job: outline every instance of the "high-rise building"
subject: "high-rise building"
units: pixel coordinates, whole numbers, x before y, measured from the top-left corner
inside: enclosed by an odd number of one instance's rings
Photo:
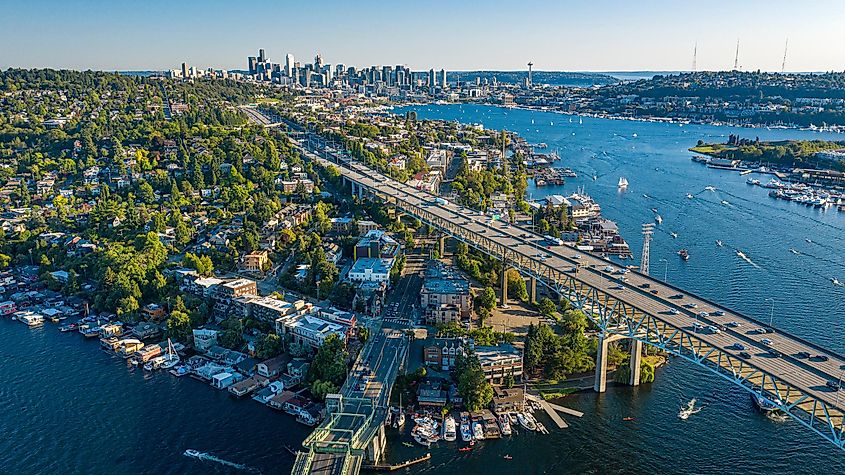
[[[250,74],[255,74],[257,71],[257,58],[252,56],[248,57],[248,66]]]
[[[186,62],[183,62],[181,66],[182,76],[182,78],[186,78],[190,77],[189,67],[188,66]]]
[[[435,86],[435,70],[431,68],[428,74],[428,86],[432,88]]]
[[[285,66],[285,73],[288,77],[292,77],[293,75],[293,70],[295,61],[294,56],[293,54],[289,53],[287,55],[286,53]]]
[[[318,52],[315,57],[314,63],[314,67],[315,71],[320,72],[323,66],[323,61],[321,56]]]
[[[447,76],[446,71],[445,69],[441,69],[440,73],[441,81],[441,85],[443,89],[447,89]]]
[[[265,56],[265,51],[263,48],[259,50],[258,62],[263,63],[267,61],[266,54]]]

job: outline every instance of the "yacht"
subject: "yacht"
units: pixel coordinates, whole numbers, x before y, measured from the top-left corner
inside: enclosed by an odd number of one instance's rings
[[[687,250],[685,249],[681,249],[678,251],[678,255],[685,261],[689,260],[689,254]]]
[[[472,426],[473,436],[474,440],[483,440],[485,437],[484,432],[484,428],[482,423],[478,421],[474,421],[476,422],[472,422]]]
[[[203,454],[197,450],[193,449],[187,449],[184,451],[184,455],[189,457],[198,458],[202,456]]]
[[[690,415],[697,413],[701,411],[701,407],[697,408],[696,409],[695,405],[697,401],[694,397],[693,399],[689,401],[686,407],[682,407],[678,415],[680,419],[684,420],[688,419]]]
[[[508,416],[504,414],[500,414],[498,417],[499,424],[502,435],[507,436],[511,436],[512,432]]]
[[[444,440],[452,442],[456,440],[456,423],[454,418],[450,415],[446,417],[444,423],[443,436]]]
[[[655,222],[656,220],[657,224],[662,224],[663,220],[663,219],[660,215],[656,215],[655,218]]]
[[[713,185],[709,185],[705,187],[705,190],[714,192],[716,191],[716,187],[712,186]]]
[[[168,338],[168,346],[165,354],[163,357],[164,359],[160,366],[163,369],[170,369],[174,367],[180,363],[180,358],[175,350],[172,342],[170,338]]]
[[[752,400],[758,408],[758,409],[767,414],[773,412],[780,411],[779,407],[782,401],[778,400],[772,400],[766,397],[759,393],[755,392],[751,394]]]
[[[159,369],[165,361],[165,356],[159,356],[154,358],[153,358],[146,363],[143,367],[146,371],[151,371]]]
[[[790,252],[796,255],[800,255],[800,252],[793,248],[789,248],[789,252]]]
[[[761,184],[760,180],[751,178],[750,178],[746,180],[746,183],[749,185],[761,185]]]
[[[517,418],[520,425],[527,430],[531,431],[535,431],[537,429],[536,424],[533,420],[533,418],[529,418],[527,413],[517,413]]]
[[[624,177],[620,177],[618,184],[618,188],[623,189],[627,188],[628,184],[628,182],[626,178]]]
[[[460,430],[462,439],[464,442],[468,442],[472,440],[472,433],[469,422],[467,413],[462,413],[461,416]]]
[[[414,441],[423,446],[427,448],[431,447],[431,440],[424,435],[420,431],[414,430],[412,432],[412,437]]]
[[[843,287],[841,286],[845,286],[845,284],[844,284],[837,279],[836,277],[833,277],[830,279],[833,285]]]

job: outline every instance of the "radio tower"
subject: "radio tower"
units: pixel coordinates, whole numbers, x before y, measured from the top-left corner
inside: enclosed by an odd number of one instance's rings
[[[692,71],[695,72],[697,71],[697,41],[694,46],[694,53],[692,65]]]
[[[736,71],[738,70],[738,64],[739,44],[739,39],[737,39],[736,50],[735,56],[735,60],[733,70]]]
[[[785,66],[787,57],[788,43],[788,38],[787,36],[786,40],[782,65],[782,75],[785,71]]]
[[[649,265],[650,243],[653,232],[654,224],[652,223],[642,224],[642,233],[644,237],[640,268],[640,272],[646,275],[649,275]]]

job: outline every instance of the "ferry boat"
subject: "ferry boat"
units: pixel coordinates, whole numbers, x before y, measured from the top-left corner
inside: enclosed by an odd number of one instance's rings
[[[452,442],[456,440],[456,423],[454,418],[450,415],[445,418],[443,429],[443,436],[444,440]]]
[[[682,249],[678,251],[678,255],[685,261],[689,260],[689,254],[687,250],[686,249]]]

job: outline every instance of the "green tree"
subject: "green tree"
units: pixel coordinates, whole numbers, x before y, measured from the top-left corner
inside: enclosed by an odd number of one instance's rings
[[[282,351],[282,339],[277,335],[273,333],[270,333],[261,338],[256,346],[256,355],[261,359],[268,359],[279,355]]]
[[[459,355],[456,365],[458,384],[458,392],[462,396],[465,407],[471,411],[478,411],[489,406],[493,396],[493,390],[492,386],[486,379],[479,361],[477,357],[473,355],[466,357]]]
[[[336,334],[332,334],[327,337],[319,348],[315,357],[309,370],[309,380],[313,382],[320,381],[328,381],[338,387],[342,386],[347,374],[346,360],[349,358],[343,342]]]
[[[177,310],[172,311],[167,319],[165,331],[166,336],[178,341],[187,342],[192,330],[190,317],[187,313]]]
[[[557,307],[553,301],[547,297],[543,297],[538,303],[538,307],[540,314],[546,317],[551,317],[557,309]]]

